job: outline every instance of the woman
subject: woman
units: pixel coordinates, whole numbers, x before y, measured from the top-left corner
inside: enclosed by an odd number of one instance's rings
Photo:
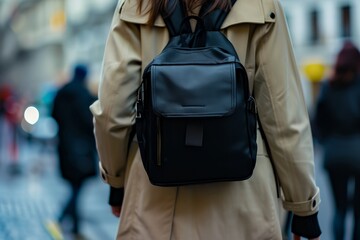
[[[293,225],[294,239],[300,239],[300,235],[310,239],[319,239],[321,232],[318,225],[317,216],[320,201],[319,190],[314,183],[314,169],[312,140],[306,107],[304,101],[297,66],[294,58],[282,8],[277,0],[236,1],[222,26],[222,30],[233,44],[248,73],[250,87],[256,98],[260,121],[270,147],[275,169],[273,169],[264,141],[258,129],[258,146],[257,161],[253,176],[249,180],[178,187],[158,187],[151,185],[142,164],[136,141],[130,138],[135,119],[136,91],[140,84],[142,72],[147,64],[164,48],[168,41],[168,31],[158,11],[168,2],[164,0],[127,0],[119,2],[113,20],[105,52],[102,78],[99,91],[99,100],[91,106],[95,121],[95,131],[100,159],[100,167],[103,179],[111,186],[110,202],[114,214],[122,217],[117,239],[152,239],[156,240],[169,239],[238,239],[243,240],[282,239],[280,218],[281,200],[277,193],[276,171],[283,194],[283,206],[295,214]],[[204,1],[183,0],[190,14],[196,14]],[[230,1],[213,0],[213,6],[223,8],[229,7]]]
[[[320,143],[323,145],[324,155],[324,166],[328,173],[335,204],[335,212],[333,220],[334,239],[339,240],[344,239],[346,214],[349,209],[353,214],[353,240],[360,239],[360,127],[359,123],[360,117],[360,51],[350,42],[346,42],[338,55],[335,63],[333,75],[323,85],[318,101],[316,111],[316,126],[318,131]],[[354,191],[352,199],[348,199],[348,188],[349,184],[353,179],[355,182]]]

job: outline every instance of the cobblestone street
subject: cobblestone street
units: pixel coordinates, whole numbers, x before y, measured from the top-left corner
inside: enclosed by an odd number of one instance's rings
[[[61,208],[64,204],[69,194],[69,187],[65,181],[59,175],[55,152],[52,145],[45,145],[39,142],[29,142],[21,138],[18,141],[18,159],[16,159],[16,165],[9,155],[6,145],[6,138],[1,134],[2,143],[0,151],[0,240],[72,240],[73,238],[65,233],[60,234],[55,224]],[[107,203],[108,193],[107,187],[98,177],[87,181],[80,198],[80,202],[81,222],[80,229],[86,240],[110,240],[115,238],[116,230],[118,223],[118,219],[113,216]]]

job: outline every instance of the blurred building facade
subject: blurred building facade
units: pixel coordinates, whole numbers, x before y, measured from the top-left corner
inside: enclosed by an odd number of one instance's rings
[[[360,0],[304,0],[300,1],[294,0],[281,0],[284,7],[294,47],[297,61],[301,70],[306,96],[307,94],[308,105],[311,106],[315,100],[318,89],[318,82],[329,74],[329,70],[335,59],[334,59],[345,40],[352,40],[356,45],[360,46],[360,12]]]
[[[318,1],[308,0],[299,1],[293,0],[282,0],[293,40],[294,45],[296,48],[297,55],[298,57],[317,55],[322,56],[325,60],[337,53],[337,50],[342,46],[342,42],[346,39],[351,39],[355,42],[360,43],[360,27],[358,23],[360,22],[360,1],[356,0],[316,0]]]
[[[28,91],[33,94],[38,92],[43,83],[61,81],[61,72],[68,69],[74,63],[79,61],[89,63],[96,82],[99,75],[106,37],[117,0],[0,0],[0,82],[10,81],[23,91]],[[293,0],[282,0],[288,21],[300,70],[308,63],[319,62],[326,66],[331,65],[334,58],[344,39],[352,39],[356,44],[360,44],[360,26],[356,23],[360,22],[360,0],[305,0],[301,1]],[[306,80],[310,77],[303,74],[306,98],[311,100],[311,83]]]
[[[79,62],[88,63],[94,70],[94,75],[98,74],[106,38],[110,23],[117,0],[4,0],[0,0],[0,83],[9,82],[17,88],[20,93],[33,96],[39,94],[45,84],[56,84],[61,81],[65,81],[67,77],[66,73],[74,63]]]

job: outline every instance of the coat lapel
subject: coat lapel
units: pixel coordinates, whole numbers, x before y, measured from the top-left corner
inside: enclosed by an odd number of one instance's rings
[[[266,22],[274,22],[275,20],[274,15],[271,14],[274,12],[274,6],[272,2],[266,1],[265,5],[262,0],[237,0],[233,7],[235,11],[230,11],[221,28],[226,28],[232,25],[243,23],[253,23],[262,24]],[[125,0],[123,5],[121,9],[120,18],[125,21],[141,24],[146,24],[147,20],[149,16],[148,11],[148,0],[144,0],[142,6],[141,12],[138,11],[138,0]],[[165,27],[165,23],[160,15],[156,20],[154,25],[158,27]]]

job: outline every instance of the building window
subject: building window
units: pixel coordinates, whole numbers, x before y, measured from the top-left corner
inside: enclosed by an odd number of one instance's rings
[[[348,6],[345,6],[341,7],[341,36],[344,37],[351,37],[351,7],[347,5]]]
[[[313,43],[314,44],[318,42],[320,38],[319,27],[319,12],[317,10],[313,10],[312,12],[311,10],[311,17],[310,15],[311,23],[311,33],[310,37],[311,43]]]

